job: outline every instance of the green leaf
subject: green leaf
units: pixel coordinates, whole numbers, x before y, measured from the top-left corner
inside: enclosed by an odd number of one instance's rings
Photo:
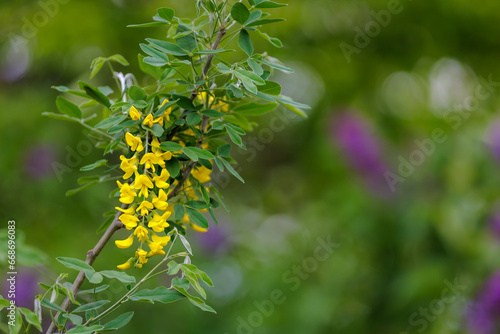
[[[268,24],[284,21],[286,20],[281,18],[280,18],[278,19],[265,19],[257,20],[248,24],[245,25],[248,27],[249,27]]]
[[[100,273],[94,272],[85,271],[85,274],[90,283],[94,284],[98,284],[102,282],[103,278],[103,277]]]
[[[160,125],[161,124],[155,123],[151,129],[151,130],[156,137],[161,137],[164,132],[164,128]]]
[[[90,78],[92,79],[101,69],[106,62],[106,59],[102,57],[97,57],[92,61],[91,66],[90,65],[91,71]]]
[[[56,286],[57,287],[61,289],[63,294],[69,298],[70,298],[73,304],[79,305],[81,304],[77,301],[76,301],[73,293],[71,290],[71,289],[64,285],[59,283],[57,283]]]
[[[213,287],[213,283],[212,281],[206,273],[198,269],[195,265],[191,264],[181,264],[181,266],[188,269],[194,273],[199,277],[208,285],[212,287]]]
[[[191,220],[197,225],[203,228],[208,228],[209,226],[208,221],[201,213],[194,209],[187,207],[186,206],[186,211],[188,214]]]
[[[104,166],[106,165],[108,161],[106,159],[102,159],[97,161],[92,164],[90,164],[86,166],[80,168],[80,171],[89,171],[95,169],[99,167]]]
[[[283,47],[283,43],[277,38],[269,36],[268,34],[264,33],[259,30],[257,30],[257,33],[262,37],[268,41],[276,47],[278,48],[282,48]]]
[[[135,277],[129,275],[123,272],[121,272],[113,270],[103,270],[105,271],[100,271],[99,273],[108,278],[112,279],[116,279],[124,283],[129,283],[131,284],[136,282],[136,281]]]
[[[171,141],[161,142],[160,146],[164,151],[168,151],[172,152],[179,151],[183,149],[183,146],[177,143]]]
[[[61,113],[68,115],[68,116],[80,119],[82,118],[82,113],[79,107],[64,98],[60,96],[56,98],[56,103],[57,107]]]
[[[151,290],[149,289],[142,290],[130,296],[130,300],[135,301],[144,301],[153,303],[156,301],[163,303],[169,303],[174,302],[185,297],[182,294],[174,290],[167,289],[167,288],[162,286]]]
[[[43,116],[55,119],[67,121],[76,122],[80,122],[80,119],[68,116],[69,115],[55,113],[49,112],[43,112],[42,115]]]
[[[199,210],[207,209],[209,206],[208,204],[202,201],[197,201],[193,200],[185,203],[185,205],[191,208]]]
[[[94,270],[90,265],[83,261],[78,259],[67,257],[57,257],[56,260],[58,261],[66,267],[72,269],[79,271],[89,271],[94,272]]]
[[[91,294],[98,293],[104,291],[109,288],[109,285],[105,284],[104,285],[96,287],[94,288],[96,289],[91,289],[81,290],[76,294],[78,295],[87,294]]]
[[[91,334],[104,328],[103,326],[99,325],[95,325],[88,327],[81,325],[80,325],[66,332],[66,334]]]
[[[40,331],[42,331],[41,323],[38,317],[35,313],[30,310],[26,308],[20,307],[18,307],[18,310],[23,314],[25,319],[28,323],[32,325]]]
[[[255,9],[256,8],[277,8],[287,6],[287,4],[282,4],[271,1],[264,1],[258,2],[256,1]]]
[[[147,74],[150,75],[157,80],[160,79],[163,72],[163,70],[144,62],[145,57],[139,54],[138,56],[139,66],[142,71]]]
[[[128,127],[134,126],[142,122],[141,121],[140,119],[138,120],[128,120],[122,123],[114,125],[106,131],[110,134],[114,134],[119,132]]]
[[[243,97],[243,92],[238,88],[231,84],[230,83],[229,87],[231,91],[234,95],[236,98],[240,98]]]
[[[233,142],[237,145],[241,147],[243,146],[243,143],[241,138],[239,135],[233,128],[226,126],[226,129],[231,140]]]
[[[258,92],[256,85],[253,82],[253,81],[248,78],[248,77],[237,74],[238,77],[241,81],[242,82],[244,87],[249,91],[255,94],[259,93]]]
[[[142,100],[146,99],[147,95],[145,91],[141,88],[137,86],[134,85],[129,88],[128,93],[131,99],[134,100],[139,101],[137,100]]]
[[[168,270],[167,274],[172,276],[175,275],[176,275],[180,268],[180,265],[176,262],[173,260],[168,263]],[[173,282],[172,283],[173,285]]]
[[[250,36],[247,30],[243,29],[240,31],[239,38],[239,45],[242,50],[250,57],[253,54],[254,50],[253,44],[252,44]]]
[[[83,320],[84,319],[80,316],[72,314],[62,314],[62,317],[69,319],[72,323],[78,326],[82,324]]]
[[[190,284],[188,280],[185,278],[174,277],[172,280],[172,283],[171,283],[173,287],[178,287],[185,290],[189,289]],[[180,265],[178,263],[178,267],[177,272],[179,268],[180,270]]]
[[[108,98],[98,89],[87,84],[81,81],[78,82],[78,83],[81,89],[85,91],[87,95],[89,95],[92,99],[105,106],[108,108],[112,105],[111,104]]]
[[[150,57],[145,57],[143,60],[143,62],[149,65],[156,67],[160,67],[166,65],[167,65],[168,62],[158,58]]]
[[[210,117],[216,118],[226,116],[226,114],[225,113],[210,109],[211,110],[205,110],[201,112],[204,115]]]
[[[129,323],[132,318],[135,312],[131,311],[130,311],[119,316],[115,319],[111,321],[104,325],[104,328],[102,329],[103,333],[105,331],[113,331],[123,327]]]
[[[167,8],[159,8],[157,11],[157,15],[163,19],[170,22],[174,18],[175,12],[173,9]]]
[[[184,147],[182,150],[184,154],[185,154],[193,161],[198,161],[198,156],[192,149],[192,147]]]
[[[125,115],[117,115],[119,116],[115,116],[107,118],[103,120],[94,126],[95,129],[106,129],[116,124],[118,124],[125,120],[128,117]]]
[[[264,71],[260,65],[254,60],[250,58],[247,61],[248,64],[254,73],[260,77],[264,72]]]
[[[200,114],[195,112],[190,114],[186,117],[186,121],[188,124],[193,126],[197,124],[201,121],[202,118]]]
[[[165,22],[148,22],[150,23],[137,24],[127,25],[127,27],[137,28],[154,27],[166,25],[169,23]]]
[[[14,312],[15,312],[14,326],[10,326],[9,324],[9,334],[16,334],[20,333],[21,330],[23,325],[22,317],[20,313],[19,309],[16,308]]]
[[[83,312],[91,310],[95,310],[101,308],[101,307],[110,302],[107,300],[99,300],[101,301],[92,302],[81,306],[75,309],[72,313],[76,313]]]
[[[285,72],[292,73],[294,72],[293,69],[287,67],[279,64],[260,59],[255,58],[255,60],[268,66],[279,70]]]
[[[79,192],[89,188],[99,183],[98,181],[93,181],[95,182],[90,182],[85,184],[82,186],[81,187],[70,190],[67,191],[65,195],[69,197],[70,196],[72,196]]]
[[[219,63],[218,65],[217,63],[217,68],[219,71],[220,72],[224,74],[230,74],[231,72],[230,68],[224,64],[223,63]]]
[[[187,240],[182,234],[178,234],[179,237],[182,243],[188,252],[189,254],[193,255],[191,246],[189,242]]]
[[[254,10],[256,11],[251,12],[249,17],[245,23],[244,25],[248,25],[248,24],[257,20],[262,16],[262,11],[258,10]]]
[[[278,105],[277,103],[269,103],[263,104],[252,102],[247,104],[239,106],[238,107],[234,109],[234,111],[242,114],[248,116],[257,116],[262,115],[271,111],[275,109]]]
[[[237,77],[241,79],[242,76],[248,77],[251,80],[257,85],[265,85],[265,80],[261,78],[261,77],[252,72],[246,70],[240,69],[235,69],[234,71]]]
[[[267,81],[266,79],[265,84],[265,85],[257,87],[259,92],[271,95],[280,95],[281,93],[281,87],[278,83],[271,81]]]
[[[41,305],[47,308],[64,313],[66,312],[59,306],[51,302],[44,298],[41,302]]]
[[[160,40],[148,38],[146,40],[154,47],[163,52],[176,56],[187,56],[188,54],[187,52],[182,49],[177,45],[176,44]]]
[[[239,2],[238,2],[233,5],[233,6],[231,10],[231,15],[234,20],[241,24],[244,24],[248,19],[250,15],[250,13],[248,9],[243,3]]]
[[[224,144],[226,145],[219,146],[217,149],[217,154],[220,156],[225,157],[229,157],[230,153],[230,148],[232,147],[228,144]]]
[[[130,65],[128,61],[127,61],[125,57],[119,54],[116,54],[109,57],[108,56],[108,60],[118,63],[124,66],[128,66]]]
[[[224,165],[229,171],[232,174],[243,183],[245,183],[243,179],[230,164],[230,163],[225,160],[224,158],[220,158],[220,159]]]
[[[197,158],[202,159],[206,159],[208,160],[213,159],[215,158],[213,154],[210,152],[206,150],[199,148],[189,146],[191,147],[185,147],[183,150],[185,154],[187,149],[189,152],[190,153],[186,155],[190,156],[189,154],[193,154],[197,156]],[[199,159],[194,160],[194,159],[191,160],[197,161]]]
[[[180,165],[178,159],[177,159],[173,157],[169,160],[165,161],[165,166],[171,177],[175,177],[179,174],[180,170]]]
[[[195,297],[189,294],[185,288],[180,286],[174,286],[174,288],[188,298],[189,301],[194,305],[198,307],[204,311],[212,312],[213,313],[217,313],[210,306],[206,305],[204,301],[197,297]]]
[[[182,220],[185,214],[185,211],[184,206],[183,206],[180,204],[176,204],[174,206],[174,210],[175,214],[174,216],[176,220]]]
[[[165,64],[169,62],[170,61],[168,57],[165,53],[159,51],[148,45],[141,43],[140,46],[143,51],[150,56],[164,61]]]

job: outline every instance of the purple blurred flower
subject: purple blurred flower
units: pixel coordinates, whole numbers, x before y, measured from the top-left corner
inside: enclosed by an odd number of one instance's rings
[[[493,156],[500,162],[500,120],[498,120],[491,125],[489,130],[488,141],[488,145]]]
[[[51,147],[45,146],[36,146],[28,150],[25,155],[25,170],[32,178],[39,179],[50,174],[52,171],[52,163],[55,159],[55,155],[54,151]]]
[[[489,224],[492,231],[497,238],[500,239],[500,210],[498,210],[490,217],[489,222]]]
[[[230,248],[229,235],[229,228],[227,224],[220,220],[218,225],[211,221],[208,231],[203,233],[197,233],[196,236],[199,242],[198,243],[207,253],[214,254],[223,254],[227,252]]]
[[[16,276],[15,286],[16,290],[15,295],[16,306],[28,308],[32,310],[33,308],[34,299],[38,291],[39,286],[38,285],[39,278],[37,272],[31,269],[23,269],[19,270]],[[9,284],[4,284],[4,293],[3,295],[5,299],[8,294],[9,288]]]
[[[500,319],[500,270],[487,280],[477,298],[470,306],[466,315],[469,327],[472,333],[477,334],[488,334],[497,333],[497,328],[496,324],[498,319]]]
[[[383,160],[380,148],[378,142],[367,123],[353,112],[347,111],[333,117],[330,122],[330,132],[332,141],[341,147],[350,165],[365,179],[369,186],[382,195],[388,194],[388,188],[383,174],[389,169]]]

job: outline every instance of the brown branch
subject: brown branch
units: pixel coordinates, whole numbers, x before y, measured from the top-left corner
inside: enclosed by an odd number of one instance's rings
[[[122,212],[118,211],[115,216],[115,217],[108,228],[97,243],[94,248],[88,251],[85,262],[90,265],[92,265],[97,257],[108,242],[114,233],[116,231],[122,228],[123,224],[119,221],[119,217]],[[76,296],[79,290],[85,279],[85,273],[82,271],[80,271],[72,286],[71,290],[74,296]],[[72,304],[71,299],[67,296],[61,305],[62,309],[67,312]],[[56,326],[53,321],[45,334],[50,334],[54,331]],[[121,208],[125,210],[128,206],[128,204],[122,204]],[[54,319],[58,319],[60,312],[58,312]]]
[[[92,265],[97,257],[116,231],[122,228],[123,224],[118,219],[122,212],[118,211],[113,221],[92,250],[87,251],[86,263]],[[168,196],[168,200],[177,195],[197,163],[195,161],[191,161],[183,174],[182,178],[172,192]],[[85,279],[85,274],[82,270],[78,275],[73,284],[71,289],[72,293],[76,296]],[[213,54],[208,56],[200,81],[206,77],[210,69],[214,56]],[[224,25],[220,29],[216,39],[211,49],[216,50],[226,32]],[[72,304],[71,299],[67,296],[61,305],[62,309],[67,312]],[[208,122],[208,116],[203,116],[201,127],[202,133],[205,133]],[[53,321],[45,334],[52,334],[57,327]],[[197,90],[199,87],[191,93],[190,100],[194,101],[198,93]],[[197,142],[196,147],[201,147],[203,139],[201,136]],[[178,130],[179,126],[172,130],[173,134],[170,138],[172,138]],[[61,312],[58,312],[54,318],[57,320]],[[128,208],[128,204],[123,204],[122,209]]]

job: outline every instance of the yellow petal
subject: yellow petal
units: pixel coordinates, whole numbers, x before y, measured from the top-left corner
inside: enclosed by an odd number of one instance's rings
[[[133,243],[134,238],[133,235],[130,235],[127,239],[121,240],[115,240],[115,244],[118,248],[125,249],[129,248]]]

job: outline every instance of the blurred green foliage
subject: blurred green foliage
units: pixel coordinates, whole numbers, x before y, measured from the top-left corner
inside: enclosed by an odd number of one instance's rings
[[[498,24],[500,5],[499,1],[400,1],[400,11],[362,48],[356,45],[356,27],[363,31],[366,24],[375,20],[370,11],[388,10],[388,0],[290,0],[287,7],[276,9],[276,17],[287,17],[287,21],[263,30],[283,41],[285,46],[272,52],[297,70],[294,74],[278,76],[286,94],[313,106],[308,120],[279,117],[280,111],[264,117],[262,124],[285,124],[284,128],[262,126],[247,137],[248,152],[240,152],[241,174],[248,182],[243,186],[232,179],[226,186],[227,201],[232,210],[229,215],[218,209],[222,226],[207,235],[197,235],[195,254],[204,254],[197,264],[213,278],[215,285],[208,296],[218,315],[203,314],[186,303],[158,306],[141,305],[136,311],[138,321],[130,324],[123,333],[150,332],[193,333],[396,333],[468,333],[464,312],[485,279],[500,267],[499,244],[489,224],[498,207],[499,167],[491,137],[500,130],[491,126],[498,120],[498,85],[485,99],[477,96],[478,78],[500,82]],[[63,269],[54,259],[59,256],[82,258],[98,237],[95,231],[104,220],[102,214],[116,205],[106,196],[110,189],[100,186],[66,199],[65,193],[83,173],[77,169],[101,157],[98,150],[85,151],[86,133],[78,126],[40,117],[42,111],[54,111],[57,93],[49,87],[88,79],[91,59],[121,53],[132,63],[125,71],[139,73],[136,58],[145,34],[142,29],[125,28],[127,24],[147,22],[159,6],[174,7],[180,16],[189,15],[195,1],[23,1],[2,2],[0,8],[0,81],[1,209],[3,220],[16,219],[18,229],[25,232],[27,244],[42,249],[50,257],[41,280],[55,279]],[[436,129],[442,129],[447,139],[433,143],[433,149],[392,192],[383,174],[388,171],[398,174],[402,159],[409,161],[413,152],[422,151],[415,141],[428,141]],[[464,286],[453,301],[436,310],[436,304],[449,284],[457,280]],[[345,113],[360,121],[371,135],[363,142],[360,132],[342,129]],[[324,262],[315,257],[319,237],[332,240],[337,246]],[[51,17],[21,44],[13,42],[29,30],[28,25],[43,22],[43,12],[50,12],[40,3],[53,4]],[[122,252],[109,246],[94,265],[117,262]],[[348,63],[339,44],[347,43],[359,49]],[[51,165],[54,160],[71,168],[59,180]],[[160,39],[164,33],[161,28],[149,28],[148,35]],[[360,163],[366,150],[370,161],[380,159],[378,166]],[[109,85],[99,73],[93,81],[94,85]],[[473,95],[478,103],[464,112],[465,106]],[[421,308],[431,309],[429,318],[421,314]],[[256,49],[268,42],[254,41]]]

